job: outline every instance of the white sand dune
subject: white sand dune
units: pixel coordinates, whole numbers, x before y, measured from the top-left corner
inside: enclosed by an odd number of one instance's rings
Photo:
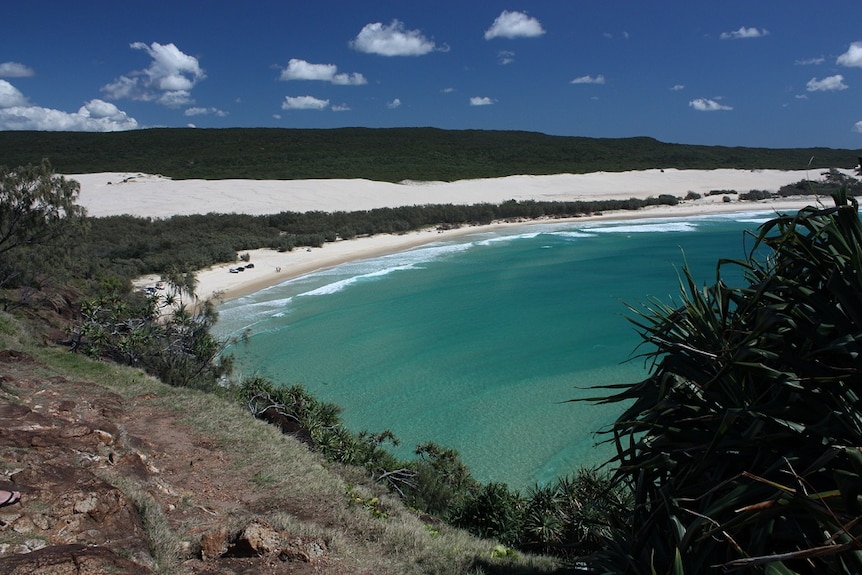
[[[704,195],[712,190],[776,190],[783,185],[806,179],[807,171],[755,170],[656,170],[534,176],[519,175],[501,178],[439,182],[405,182],[398,184],[358,179],[302,180],[174,180],[159,176],[129,173],[99,173],[67,176],[81,182],[80,203],[95,217],[123,214],[156,217],[216,212],[259,215],[284,211],[350,211],[409,205],[495,203],[511,200],[562,201],[641,198],[663,194],[682,196],[691,191]]]
[[[81,184],[79,202],[91,216],[128,215],[161,218],[179,215],[214,213],[270,214],[285,211],[352,211],[413,205],[499,203],[509,200],[563,201],[644,198],[668,194],[683,198],[689,191],[704,195],[702,199],[682,202],[676,206],[659,206],[635,212],[604,213],[600,218],[688,216],[720,211],[742,211],[762,209],[793,210],[812,203],[812,197],[758,202],[742,202],[729,195],[729,203],[720,195],[706,196],[711,190],[734,190],[740,192],[755,190],[777,191],[781,186],[820,176],[819,172],[767,170],[655,170],[526,176],[444,182],[405,182],[397,184],[364,180],[174,180],[160,176],[134,173],[104,173],[67,175]],[[204,298],[219,294],[225,299],[250,293],[300,275],[348,261],[401,251],[426,243],[481,230],[474,227],[440,233],[432,230],[335,242],[310,250],[302,249],[281,253],[270,250],[253,250],[250,254],[254,268],[240,273],[228,273],[236,264],[218,265],[198,272],[198,293]],[[140,278],[140,285],[153,284],[158,278]]]

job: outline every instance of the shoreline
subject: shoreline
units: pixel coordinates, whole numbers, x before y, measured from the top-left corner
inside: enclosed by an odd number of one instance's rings
[[[257,292],[320,270],[332,268],[350,262],[393,254],[436,242],[503,229],[546,224],[560,224],[601,221],[606,222],[649,219],[698,217],[724,213],[738,213],[772,211],[777,213],[797,210],[824,200],[813,196],[746,202],[735,200],[729,203],[707,198],[682,202],[675,206],[654,206],[631,211],[624,210],[607,212],[597,215],[567,218],[545,218],[533,220],[502,221],[443,230],[430,228],[398,234],[383,234],[325,243],[322,247],[307,248],[303,247],[284,252],[268,249],[247,250],[237,254],[238,262],[215,265],[195,272],[198,283],[197,295],[200,300],[214,299],[219,304]],[[154,274],[139,278],[133,283],[137,289],[152,286],[161,278]],[[247,253],[254,268],[231,274],[230,269],[246,264],[238,258]]]
[[[519,175],[497,178],[443,182],[376,182],[368,180],[173,180],[160,175],[120,172],[66,175],[80,183],[79,203],[95,218],[124,214],[151,219],[207,213],[238,213],[252,215],[315,211],[334,212],[421,205],[451,205],[500,204],[509,201],[561,202],[642,199],[667,194],[681,199],[691,192],[701,195],[700,199],[682,200],[676,206],[658,205],[631,211],[607,211],[599,215],[560,219],[522,220],[444,230],[428,229],[396,235],[382,235],[330,242],[319,248],[298,248],[289,252],[260,249],[248,251],[253,268],[235,274],[228,270],[244,264],[237,253],[238,262],[216,265],[196,272],[199,299],[229,300],[240,297],[318,270],[330,268],[351,261],[405,251],[428,243],[508,227],[555,222],[559,223],[654,218],[686,218],[718,213],[757,211],[793,211],[818,202],[829,203],[829,198],[811,196],[742,202],[733,194],[757,190],[776,192],[780,187],[819,177],[821,172],[735,169],[689,170],[659,168],[639,171],[544,175]],[[152,286],[161,278],[151,275],[134,281],[136,287]],[[849,176],[855,176],[855,170],[839,170]]]

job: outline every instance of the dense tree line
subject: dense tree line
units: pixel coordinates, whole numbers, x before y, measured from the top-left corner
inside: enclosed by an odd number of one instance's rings
[[[676,204],[680,199],[669,195],[661,195],[655,198],[582,202],[520,202],[513,200],[500,204],[406,206],[353,212],[284,212],[272,215],[208,214],[155,219],[126,216],[91,218],[89,233],[78,245],[78,262],[88,268],[80,273],[93,277],[111,275],[128,279],[151,273],[164,273],[173,269],[201,269],[213,264],[235,261],[237,252],[258,248],[268,248],[284,251],[307,246],[318,247],[327,242],[385,233],[402,233],[429,227],[452,228],[506,220],[510,221],[583,216],[611,210],[637,210],[649,205]]]
[[[840,189],[844,189],[848,195],[855,197],[862,196],[862,181],[842,173],[835,169],[831,169],[822,173],[822,179],[816,180],[804,180],[783,186],[776,192],[771,192],[763,190],[753,190],[739,194],[739,199],[753,201],[795,196],[829,197]],[[858,174],[862,176],[862,168]]]
[[[394,182],[406,180],[441,181],[496,177],[519,174],[548,174],[664,168],[697,169],[737,168],[756,169],[853,168],[857,162],[857,151],[822,148],[776,149],[669,144],[646,137],[611,139],[557,136],[521,131],[449,130],[431,128],[247,129],[193,129],[167,128],[108,133],[0,131],[0,157],[6,165],[37,164],[47,157],[61,174],[121,171],[155,173],[178,179],[277,179],[358,178]]]

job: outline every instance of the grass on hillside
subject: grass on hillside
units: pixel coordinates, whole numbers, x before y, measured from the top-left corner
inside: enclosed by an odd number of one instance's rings
[[[379,486],[366,481],[360,470],[331,465],[293,438],[282,434],[274,427],[252,417],[242,405],[225,397],[183,388],[167,386],[135,369],[97,361],[56,348],[36,346],[25,325],[11,315],[0,312],[0,349],[13,349],[26,352],[38,361],[32,368],[39,377],[58,375],[77,381],[85,381],[119,394],[130,404],[139,396],[153,397],[160,412],[173,414],[181,422],[201,434],[222,453],[229,468],[239,481],[246,481],[249,489],[265,490],[267,501],[305,499],[334,508],[336,521],[331,525],[302,521],[276,507],[254,515],[263,519],[278,529],[288,529],[292,534],[318,537],[326,541],[331,556],[348,556],[367,567],[368,571],[426,574],[485,573],[482,565],[493,566],[494,573],[551,573],[557,568],[552,559],[517,554],[499,559],[493,556],[496,542],[478,539],[461,530],[439,524],[430,529],[417,516]],[[128,478],[113,477],[107,470],[102,478],[124,492],[135,504],[142,516],[152,555],[158,560],[158,573],[181,573],[182,536],[166,520],[159,502],[149,495],[146,486]],[[245,508],[228,519],[228,530],[248,522],[253,513]]]

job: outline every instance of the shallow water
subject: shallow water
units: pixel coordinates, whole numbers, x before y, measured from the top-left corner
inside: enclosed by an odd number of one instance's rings
[[[621,407],[566,402],[571,398],[595,395],[588,386],[635,381],[647,375],[642,360],[629,360],[639,342],[626,303],[639,307],[651,296],[667,301],[678,295],[678,273],[686,261],[701,285],[714,282],[717,259],[744,255],[743,229],[753,229],[771,215],[748,213],[679,220],[641,220],[610,223],[536,224],[501,232],[477,234],[384,257],[354,262],[294,280],[221,306],[219,328],[223,336],[251,328],[251,343],[233,348],[240,374],[262,374],[284,384],[302,384],[316,397],[342,405],[344,421],[354,430],[392,430],[402,442],[396,453],[408,458],[417,444],[430,440],[457,449],[478,480],[502,481],[518,488],[547,482],[580,466],[600,464],[610,456],[608,447],[595,447],[597,431],[611,424]]]

